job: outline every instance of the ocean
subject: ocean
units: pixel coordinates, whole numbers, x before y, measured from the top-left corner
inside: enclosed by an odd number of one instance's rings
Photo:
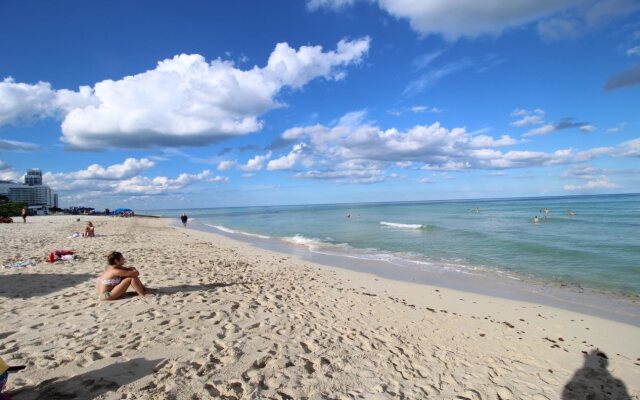
[[[529,198],[345,204],[163,210],[146,211],[157,215],[178,218],[183,210],[189,215],[191,222],[210,230],[253,243],[277,243],[294,248],[303,248],[309,252],[351,259],[382,262],[391,269],[402,269],[405,274],[415,271],[442,272],[465,275],[481,275],[600,291],[635,297],[640,296],[640,194]],[[535,216],[540,220],[538,224],[532,223]]]

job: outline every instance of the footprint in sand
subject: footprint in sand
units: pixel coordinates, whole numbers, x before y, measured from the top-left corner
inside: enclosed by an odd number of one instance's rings
[[[240,399],[243,395],[245,391],[242,383],[237,381],[235,382],[224,383],[217,381],[217,382],[205,384],[205,388],[212,397],[218,398],[222,398],[232,400]]]

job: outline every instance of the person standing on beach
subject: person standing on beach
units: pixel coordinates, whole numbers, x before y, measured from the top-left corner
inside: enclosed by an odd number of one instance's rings
[[[184,211],[181,217],[181,221],[184,227],[188,226],[187,225],[188,217]]]
[[[21,215],[23,219],[23,223],[26,223],[27,217],[27,211],[26,207],[23,207],[21,210]]]

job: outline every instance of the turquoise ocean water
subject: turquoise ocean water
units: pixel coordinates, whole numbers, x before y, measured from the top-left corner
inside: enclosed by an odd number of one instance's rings
[[[177,219],[184,210],[193,221],[239,239],[286,242],[292,246],[302,246],[313,252],[369,260],[386,261],[390,267],[434,271],[446,270],[467,274],[498,274],[502,276],[594,289],[618,294],[640,296],[640,195],[604,195],[487,200],[442,201],[230,208],[162,210],[148,212]],[[536,226],[532,219],[537,215],[540,221]],[[541,210],[549,209],[547,219]],[[576,214],[571,218],[568,210],[573,210]]]

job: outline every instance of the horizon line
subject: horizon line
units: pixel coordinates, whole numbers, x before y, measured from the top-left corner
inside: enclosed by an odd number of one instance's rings
[[[481,201],[485,202],[489,201],[512,200],[543,199],[563,198],[572,197],[587,197],[610,196],[627,196],[640,195],[640,192],[633,192],[629,193],[613,193],[591,194],[558,195],[538,196],[503,197],[487,198],[473,198],[451,199],[414,200],[381,201],[359,202],[316,203],[296,204],[257,205],[249,206],[218,206],[214,207],[172,208],[141,209],[141,211],[176,210],[194,210],[213,209],[236,208],[241,208],[262,207],[266,208],[273,207],[291,207],[314,206],[356,205],[379,204],[408,203],[446,202],[462,202]]]

